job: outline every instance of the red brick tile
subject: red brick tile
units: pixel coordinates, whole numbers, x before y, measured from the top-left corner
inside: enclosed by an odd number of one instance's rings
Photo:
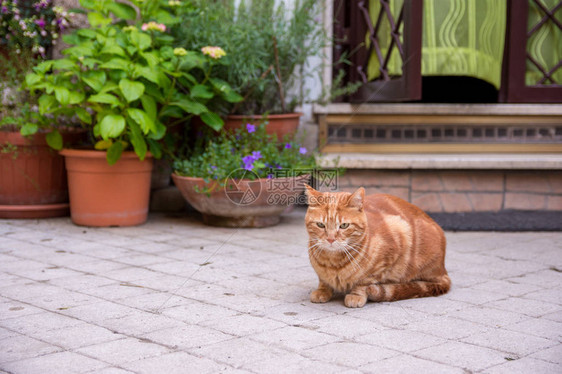
[[[476,172],[470,173],[470,177],[473,191],[490,191],[488,192],[496,191],[501,192],[504,188],[504,177],[503,172],[500,171],[496,172]]]
[[[547,176],[548,183],[550,187],[552,192],[555,193],[562,194],[562,172],[560,171],[554,171],[556,172],[549,173]]]
[[[350,185],[356,186],[373,187],[385,186],[408,187],[409,185],[409,171],[388,171],[366,170],[348,170],[346,174],[350,181]]]
[[[438,193],[416,193],[412,192],[412,203],[427,212],[442,212],[443,208]]]
[[[440,173],[441,180],[446,191],[467,191],[465,192],[474,191],[503,191],[503,172],[492,173],[484,172],[456,171],[454,172],[444,172]]]
[[[466,194],[462,193],[441,193],[440,198],[445,212],[468,212],[473,210],[470,202]]]
[[[366,188],[366,194],[389,194],[395,196],[396,196],[407,201],[408,201],[409,197],[409,190],[408,188],[400,187],[370,187]]]
[[[473,189],[471,180],[470,173],[462,172],[445,172],[440,174],[441,180],[443,184],[445,190],[450,191],[470,191]]]
[[[338,176],[337,183],[339,188],[345,187],[352,186],[351,177],[349,172],[345,172],[344,175],[342,175]]]
[[[549,210],[558,210],[562,211],[562,196],[548,196],[547,199],[547,205],[546,209]]]
[[[439,174],[435,172],[414,172],[412,175],[412,191],[443,191],[444,187]]]
[[[343,186],[345,187],[341,187],[337,190],[340,192],[348,192],[352,193],[356,191],[357,189],[357,187],[349,186]]]
[[[546,195],[527,193],[516,193],[506,192],[505,197],[505,202],[504,209],[534,210],[540,210],[545,209],[546,205]]]
[[[546,193],[551,191],[548,179],[547,178],[547,174],[539,172],[533,173],[524,172],[520,173],[511,173],[507,174],[506,179],[506,191],[529,192],[541,192]]]
[[[473,211],[498,211],[502,209],[503,193],[469,193],[468,197],[472,205]]]

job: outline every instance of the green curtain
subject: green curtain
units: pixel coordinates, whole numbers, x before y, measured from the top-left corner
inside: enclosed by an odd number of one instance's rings
[[[562,31],[550,19],[531,35],[527,42],[527,52],[548,72],[558,64],[562,58]],[[528,32],[546,15],[533,1],[529,1]],[[543,73],[531,62],[527,60],[526,85],[536,85],[543,77]],[[559,0],[541,0],[542,4],[549,10],[553,9],[557,4]],[[562,68],[560,68],[551,75],[558,84],[562,84]],[[557,20],[562,24],[562,9],[559,9],[555,15]],[[542,84],[552,84],[551,80],[547,80]]]
[[[423,15],[422,56],[421,66],[423,76],[447,75],[475,77],[487,81],[499,89],[501,80],[501,70],[505,37],[506,19],[506,0],[424,0]],[[382,52],[385,56],[390,42],[390,26],[387,19],[383,18],[382,31],[380,40]],[[396,49],[394,49],[388,66],[390,75],[400,76],[402,62]],[[378,58],[373,54],[368,63],[368,76],[371,81],[380,75]],[[379,0],[370,0],[370,10],[371,18],[374,24],[381,6]],[[396,19],[404,0],[395,0],[390,3],[391,11]]]

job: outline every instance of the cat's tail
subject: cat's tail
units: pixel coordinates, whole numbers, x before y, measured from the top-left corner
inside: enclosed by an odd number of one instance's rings
[[[369,300],[376,301],[394,301],[413,298],[436,296],[443,294],[449,291],[451,283],[449,276],[446,274],[429,281],[414,281],[403,283],[383,283],[370,285],[367,289],[367,293]]]

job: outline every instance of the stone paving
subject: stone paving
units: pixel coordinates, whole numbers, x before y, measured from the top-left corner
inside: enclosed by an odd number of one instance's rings
[[[302,209],[296,209],[277,226],[263,229],[225,229],[205,227],[195,217],[152,215],[146,224],[138,227],[97,229],[74,226],[68,218],[22,221],[0,219],[0,373],[301,373],[562,373],[562,233],[448,233],[447,267],[454,286],[445,296],[388,303],[368,303],[363,309],[346,309],[341,298],[325,304],[312,304],[307,297],[316,284],[316,276],[308,262]]]

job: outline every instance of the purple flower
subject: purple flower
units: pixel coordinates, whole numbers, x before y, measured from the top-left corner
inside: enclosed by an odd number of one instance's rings
[[[253,169],[253,164],[255,161],[254,157],[251,155],[250,155],[243,157],[242,160],[244,164],[243,167],[245,170],[250,171]]]
[[[212,170],[216,170],[217,168],[217,166],[212,165],[210,166]]]
[[[46,23],[44,19],[37,19],[39,20],[35,20],[35,22],[42,30],[45,27]]]
[[[305,154],[307,153],[307,149],[304,147],[300,147],[299,152],[299,153],[304,155]]]
[[[246,170],[250,171],[253,169],[254,165],[253,165],[255,161],[261,158],[262,156],[260,151],[255,151],[250,155],[246,156],[242,158],[243,164],[244,162],[243,168]]]
[[[290,143],[286,143],[285,148],[286,149],[291,149],[292,147]]]
[[[43,8],[47,8],[50,2],[49,0],[41,0],[37,2],[34,5],[35,10],[38,11]],[[14,1],[14,4],[16,4],[16,1]]]
[[[268,174],[267,177],[267,179],[273,179],[274,178],[273,174]]]
[[[253,125],[249,123],[246,124],[246,128],[249,134],[250,133],[254,133],[256,130],[255,125]]]

